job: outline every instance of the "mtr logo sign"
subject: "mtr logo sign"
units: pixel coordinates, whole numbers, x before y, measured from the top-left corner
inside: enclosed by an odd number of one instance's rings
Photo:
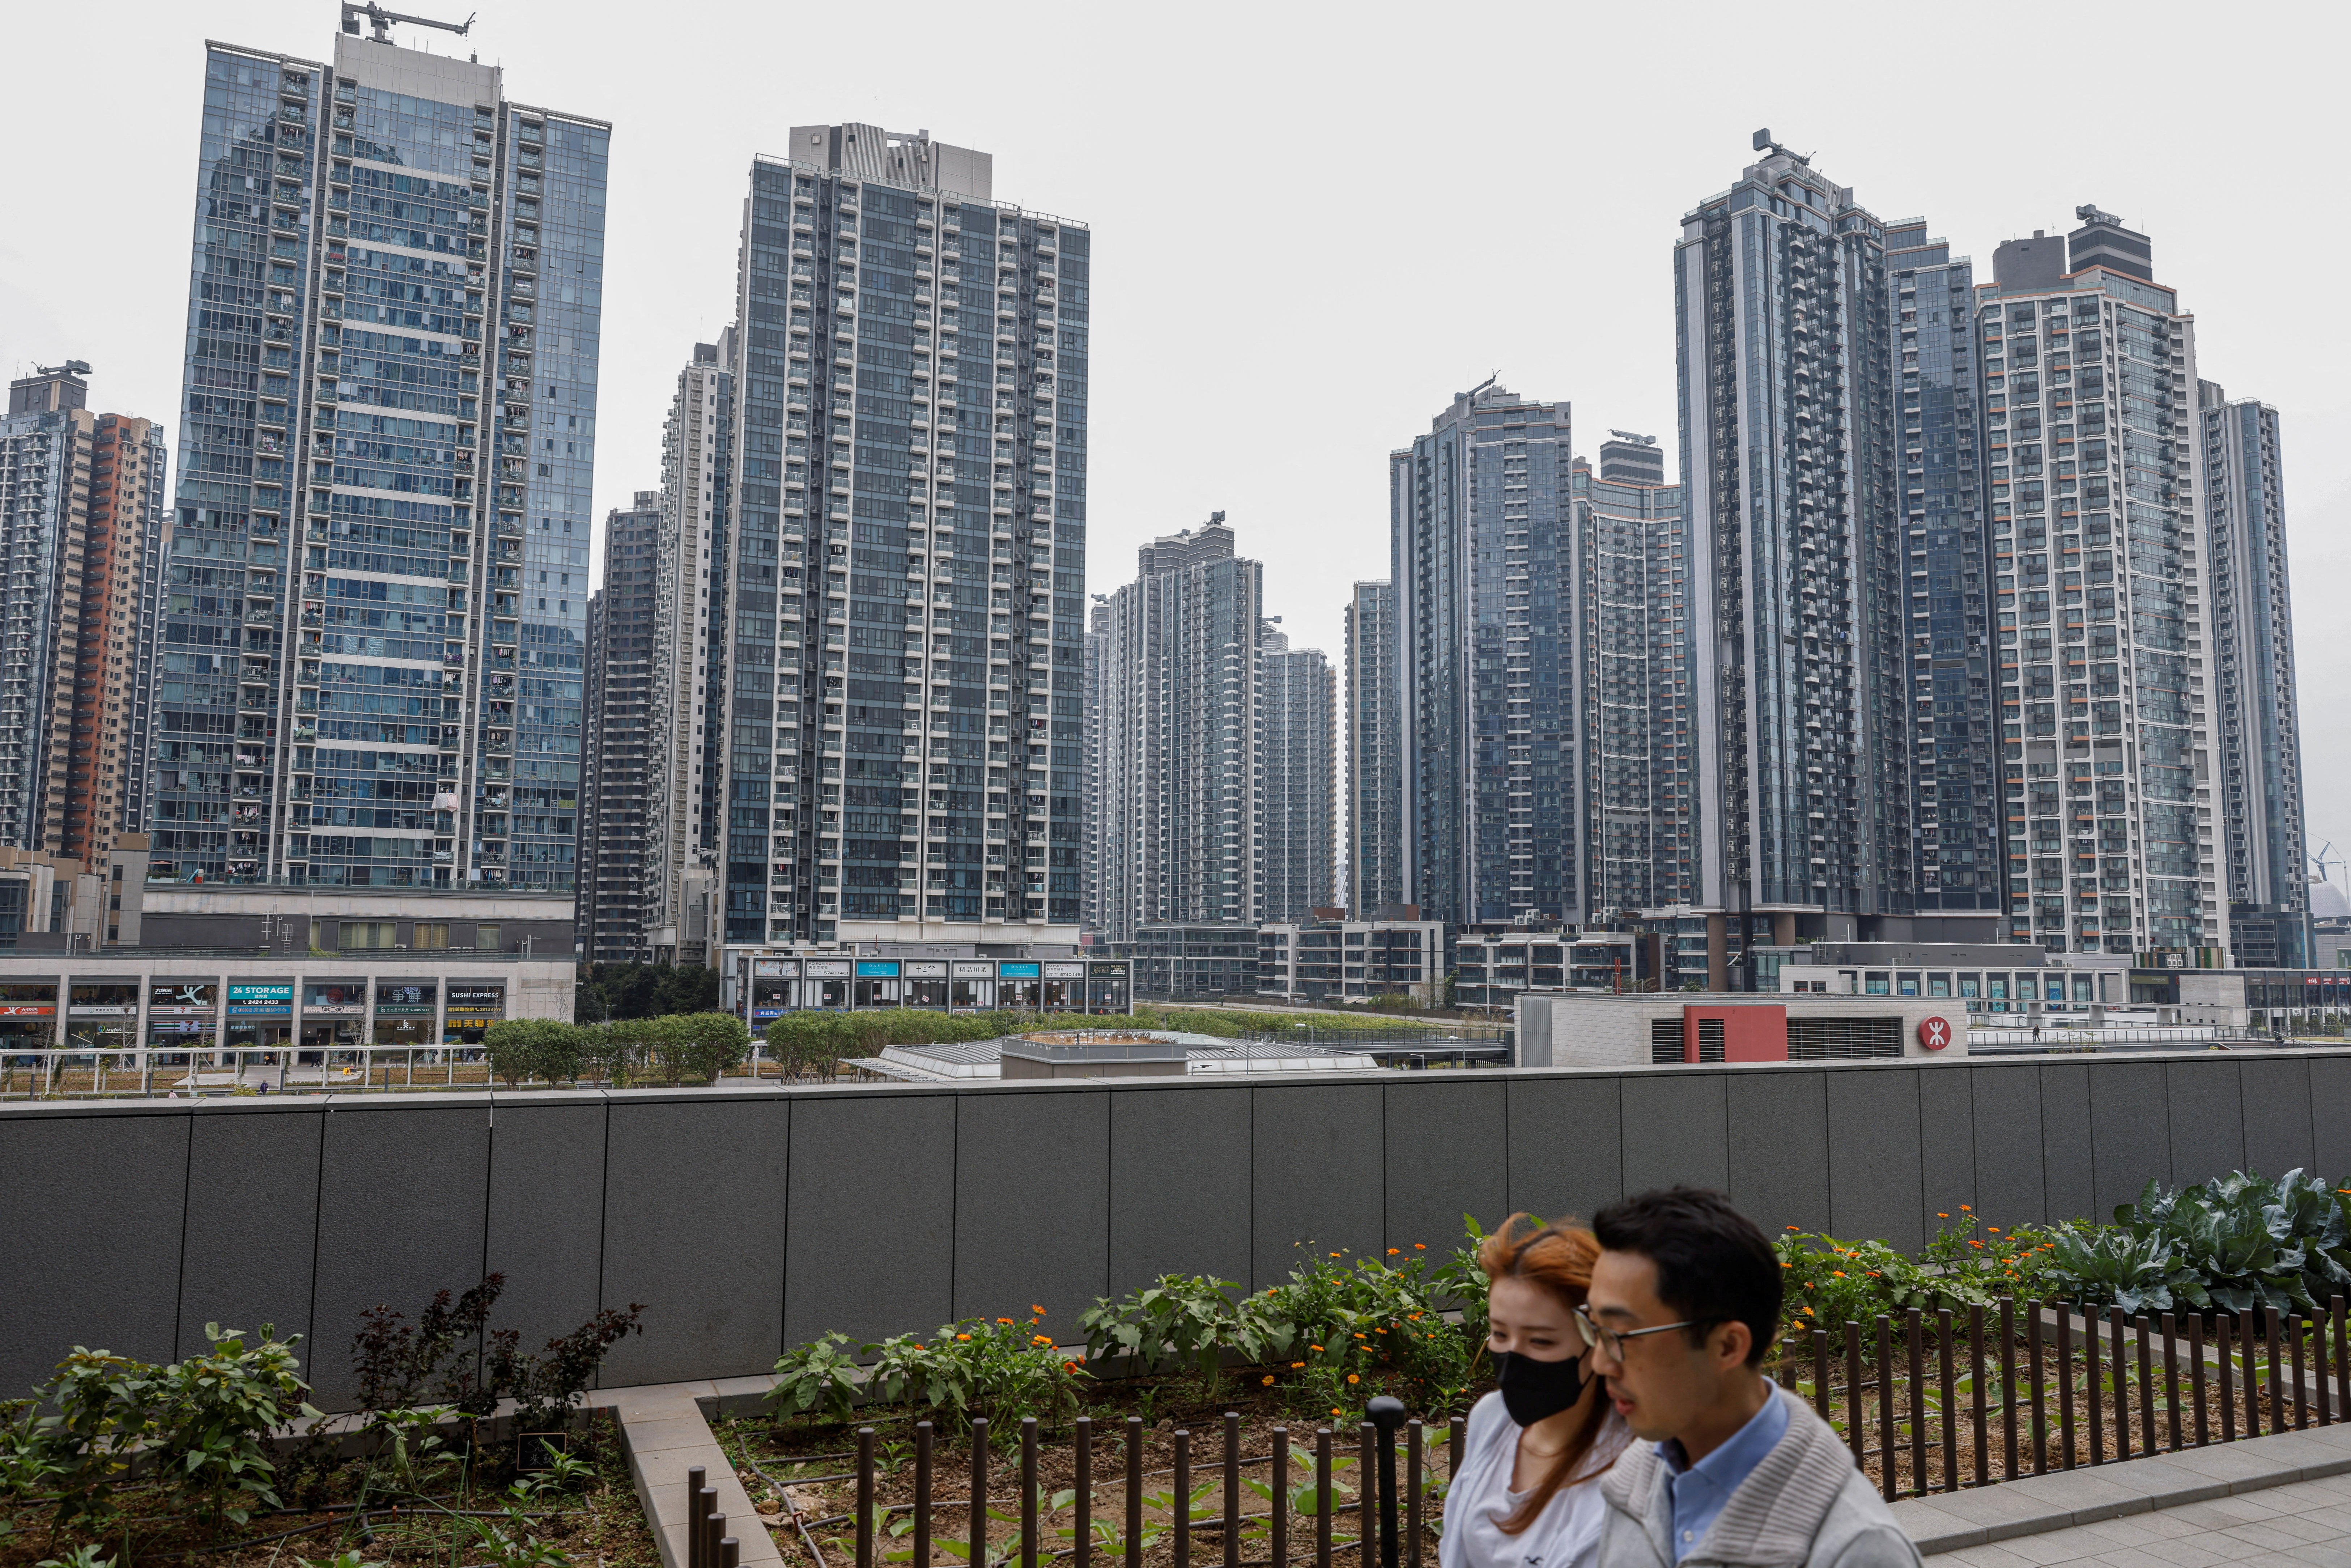
[[[1917,1036],[1921,1045],[1929,1051],[1942,1051],[1951,1043],[1952,1027],[1948,1019],[1940,1017],[1928,1017],[1917,1025]]]

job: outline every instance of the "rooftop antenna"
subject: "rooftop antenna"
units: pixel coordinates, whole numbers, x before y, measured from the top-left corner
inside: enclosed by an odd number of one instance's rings
[[[464,24],[455,24],[385,10],[373,0],[364,0],[364,4],[356,4],[351,0],[343,0],[341,6],[342,28],[347,35],[360,36],[360,21],[363,16],[373,28],[373,41],[389,44],[388,28],[392,23],[403,23],[449,31],[462,36],[468,33],[476,15],[470,15]]]
[[[91,366],[87,361],[70,360],[58,366],[35,365],[36,372],[43,376],[63,374],[88,375],[91,373]]]

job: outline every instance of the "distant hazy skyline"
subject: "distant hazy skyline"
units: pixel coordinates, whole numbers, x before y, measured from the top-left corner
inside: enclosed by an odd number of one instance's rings
[[[904,5],[888,11],[417,0],[420,13],[479,17],[468,38],[402,26],[397,42],[504,64],[511,99],[613,120],[595,515],[658,483],[660,425],[678,366],[731,319],[739,211],[753,154],[783,152],[789,125],[854,120],[914,130],[994,154],[997,198],[1088,223],[1095,232],[1089,587],[1106,592],[1132,575],[1136,543],[1226,510],[1293,643],[1340,656],[1349,581],[1386,576],[1386,461],[1460,390],[1496,371],[1514,392],[1572,402],[1579,450],[1592,455],[1610,427],[1657,434],[1677,465],[1669,259],[1682,214],[1734,180],[1762,125],[1886,220],[1921,214],[1986,274],[2001,239],[2073,227],[2074,206],[2092,202],[2153,237],[2156,276],[2195,312],[2204,376],[2282,411],[2311,842],[2351,850],[2351,740],[2336,718],[2351,674],[2338,603],[2351,591],[2351,324],[2341,304],[2310,291],[2351,249],[2335,176],[2303,160],[2331,141],[2341,26],[2318,7],[2229,13],[2174,4],[2120,13],[1999,4],[1957,12],[1826,4],[1773,20],[1746,5],[1580,11],[1515,4],[1451,16],[1404,6],[1209,6],[1121,14],[1072,5]],[[12,108],[11,222],[0,226],[0,370],[89,359],[94,404],[166,421],[174,443],[204,39],[325,57],[339,21],[333,0],[186,1],[90,13],[35,7],[13,16],[0,95]]]

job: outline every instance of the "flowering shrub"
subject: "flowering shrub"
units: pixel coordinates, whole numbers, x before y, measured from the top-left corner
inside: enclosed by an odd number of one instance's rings
[[[1878,1315],[1899,1316],[1913,1307],[1929,1312],[1947,1307],[1962,1313],[1971,1305],[1990,1306],[2004,1294],[2026,1300],[2048,1293],[2052,1232],[2038,1227],[1991,1227],[1964,1204],[1956,1213],[1938,1214],[1945,1223],[1916,1260],[1878,1240],[1847,1242],[1823,1233],[1803,1233],[1791,1226],[1776,1244],[1784,1273],[1783,1322],[1787,1332],[1807,1333],[1817,1327],[1839,1337],[1847,1320],[1871,1324]]]
[[[847,1336],[833,1332],[788,1352],[776,1363],[777,1383],[767,1396],[779,1417],[846,1419],[857,1392],[856,1364],[869,1361],[864,1385],[873,1401],[923,1407],[958,1420],[987,1416],[999,1431],[1008,1432],[1019,1416],[1033,1416],[1050,1427],[1074,1415],[1084,1367],[1061,1354],[1050,1334],[1041,1332],[1046,1309],[1032,1304],[1029,1317],[974,1318],[943,1325],[932,1335],[901,1334],[851,1351]]]

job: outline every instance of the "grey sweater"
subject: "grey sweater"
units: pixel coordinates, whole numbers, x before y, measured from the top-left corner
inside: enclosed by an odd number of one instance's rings
[[[1787,1390],[1775,1388],[1774,1395],[1787,1403],[1789,1421],[1785,1435],[1739,1486],[1685,1564],[1750,1568],[1920,1568],[1920,1556],[1828,1424]],[[1603,1479],[1602,1491],[1609,1509],[1601,1541],[1599,1568],[1674,1568],[1670,1471],[1652,1443],[1635,1443]]]

